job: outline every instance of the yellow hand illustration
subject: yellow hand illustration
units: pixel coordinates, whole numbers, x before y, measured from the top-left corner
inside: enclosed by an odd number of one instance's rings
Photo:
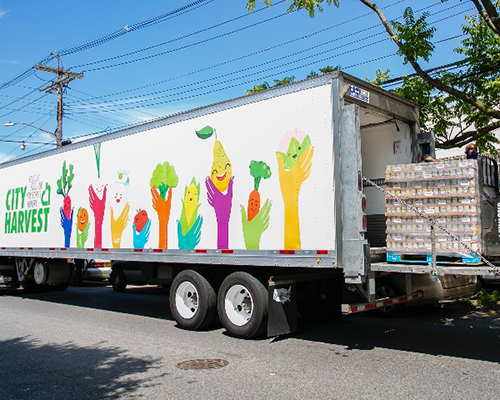
[[[310,175],[312,165],[311,162],[314,151],[314,149],[310,144],[296,163],[289,170],[285,170],[283,159],[281,155],[277,154],[280,184],[285,210],[285,219],[284,228],[285,232],[284,239],[284,249],[291,250],[301,250],[299,218],[299,211],[298,204],[300,189],[303,183]]]
[[[113,207],[110,208],[111,216],[111,228],[112,240],[113,248],[120,248],[122,234],[128,223],[128,216],[130,208],[130,204],[128,202],[121,213],[115,221],[114,216],[114,212]]]

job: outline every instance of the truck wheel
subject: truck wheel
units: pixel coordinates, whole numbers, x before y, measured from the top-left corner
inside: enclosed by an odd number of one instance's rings
[[[127,285],[125,279],[123,272],[120,268],[114,268],[110,276],[110,280],[114,291],[117,292],[123,292],[126,288]]]
[[[264,285],[256,277],[244,272],[234,272],[227,277],[222,283],[218,295],[218,311],[220,320],[223,326],[233,335],[240,338],[250,338],[255,337],[263,333],[266,327],[268,310],[267,295],[267,291]]]
[[[212,323],[216,314],[216,293],[209,281],[201,273],[191,270],[182,270],[174,279],[171,285],[169,298],[170,308],[172,315],[176,321],[181,327],[192,330],[199,330],[205,328]]]
[[[48,279],[48,275],[49,271],[47,264],[43,262],[38,261],[37,263],[36,261],[33,271],[34,282],[35,281],[37,285],[42,285],[46,283]]]

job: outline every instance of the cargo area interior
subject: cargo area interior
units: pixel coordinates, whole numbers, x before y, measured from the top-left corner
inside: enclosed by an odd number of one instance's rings
[[[387,165],[404,164],[414,162],[412,149],[414,133],[410,124],[393,117],[369,108],[360,108],[360,122],[363,176],[379,184],[383,184]],[[386,234],[385,199],[384,194],[374,187],[364,184],[364,191],[366,198],[367,230],[366,237],[372,248],[386,247]]]

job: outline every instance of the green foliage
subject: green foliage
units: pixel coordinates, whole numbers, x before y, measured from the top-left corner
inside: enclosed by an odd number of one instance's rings
[[[276,87],[286,85],[292,83],[295,79],[294,75],[290,77],[286,77],[280,80],[278,79],[274,79],[274,86],[272,87]]]
[[[382,71],[378,69],[377,69],[375,73],[376,77],[374,80],[370,80],[369,78],[365,77],[365,80],[370,83],[376,86],[381,86],[385,81],[389,80],[392,76],[389,69]]]
[[[339,0],[293,0],[288,10],[290,12],[297,10],[304,9],[308,11],[310,18],[314,17],[315,12],[323,12],[322,2],[328,5],[334,4],[337,8],[339,5]],[[256,0],[249,0],[246,5],[249,11],[252,12],[256,4]],[[262,0],[268,8],[273,3],[269,0]]]
[[[72,187],[72,182],[74,178],[73,165],[69,163],[69,171],[66,167],[66,161],[64,161],[62,168],[62,173],[61,177],[57,181],[57,193],[65,197],[68,196],[69,192]]]
[[[421,17],[416,19],[411,8],[407,7],[403,15],[405,22],[404,24],[397,22],[392,22],[393,27],[401,44],[401,46],[398,51],[398,54],[402,56],[404,65],[408,63],[410,59],[417,61],[421,58],[428,62],[435,48],[434,44],[431,41],[436,30],[434,27],[430,27],[426,20],[430,16],[428,12],[423,13]]]
[[[331,73],[335,71],[340,70],[340,65],[335,66],[335,67],[329,65],[322,68],[319,68],[319,70],[322,74],[326,74]]]
[[[266,179],[270,178],[272,174],[269,166],[265,162],[261,161],[254,161],[252,160],[249,167],[250,171],[250,175],[254,178],[254,189],[258,191],[261,179],[263,178]]]
[[[485,289],[481,289],[478,295],[478,299],[479,305],[486,306],[493,306],[499,304],[500,304],[500,290],[496,289],[495,290]]]
[[[251,94],[259,92],[265,90],[269,89],[270,87],[269,83],[265,82],[264,82],[260,85],[253,85],[255,86],[251,89],[246,91],[246,94]]]
[[[176,174],[174,167],[167,162],[162,163],[164,164],[158,164],[153,172],[152,177],[150,180],[150,185],[156,187],[159,191],[161,197],[164,201],[166,199],[166,195],[170,187],[175,188],[178,183],[178,177]]]

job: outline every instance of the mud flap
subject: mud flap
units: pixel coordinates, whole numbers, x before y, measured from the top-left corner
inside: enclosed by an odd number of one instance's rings
[[[296,283],[293,279],[288,281],[268,282],[268,322],[267,333],[268,337],[277,336],[294,332],[297,330],[297,306]]]

